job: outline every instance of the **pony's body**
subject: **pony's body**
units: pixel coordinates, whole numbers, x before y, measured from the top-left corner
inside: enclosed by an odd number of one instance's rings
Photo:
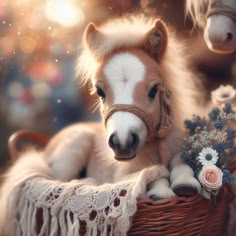
[[[186,0],[186,8],[187,12],[191,17],[196,25],[197,25],[204,29],[204,38],[206,42],[209,49],[216,52],[221,53],[230,53],[236,50],[236,1],[234,0]]]
[[[160,161],[157,156],[155,147],[151,144],[144,145],[139,151],[134,159],[123,162],[119,162],[114,159],[114,155],[111,149],[107,144],[106,133],[102,124],[100,123],[83,123],[70,126],[61,132],[51,141],[46,150],[45,156],[50,158],[50,164],[52,160],[53,162],[51,167],[54,171],[56,177],[62,180],[67,181],[79,176],[79,172],[84,168],[87,168],[86,175],[88,177],[94,178],[98,184],[109,183],[114,183],[124,179],[130,174],[137,172],[146,167],[151,167],[149,166],[160,164]],[[167,146],[171,156],[173,156],[180,152],[182,143],[179,132],[172,132],[167,139]],[[64,143],[60,143],[62,139]],[[60,157],[60,161],[56,159]]]
[[[136,173],[146,167],[159,164],[167,166],[170,159],[174,160],[170,166],[172,171],[170,176],[171,188],[169,186],[169,181],[164,177],[154,182],[147,195],[159,198],[176,196],[173,191],[178,192],[178,186],[200,191],[200,186],[193,176],[193,172],[190,167],[182,163],[178,156],[181,149],[181,130],[184,119],[191,116],[197,110],[194,99],[198,93],[194,83],[195,79],[188,67],[182,48],[160,20],[145,19],[143,16],[112,20],[98,28],[93,24],[89,24],[84,32],[83,50],[79,58],[78,69],[84,81],[91,80],[93,87],[101,98],[101,110],[105,123],[91,124],[78,124],[65,129],[52,139],[45,151],[45,157],[48,161],[56,178],[66,181],[76,178],[81,170],[86,167],[88,177],[92,177],[100,184],[107,182],[115,182],[129,178],[131,174]],[[166,171],[163,166],[163,177]]]

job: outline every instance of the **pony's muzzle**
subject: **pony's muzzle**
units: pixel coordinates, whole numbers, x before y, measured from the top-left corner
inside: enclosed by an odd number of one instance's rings
[[[122,161],[133,159],[136,155],[137,149],[139,145],[139,135],[134,132],[130,131],[128,134],[128,136],[126,142],[122,145],[116,132],[110,135],[108,142],[109,145],[112,150],[114,151],[115,155],[115,159]]]
[[[211,15],[207,20],[207,24],[204,33],[204,37],[207,43],[208,47],[215,51],[223,53],[228,53],[235,50],[236,44],[236,31],[235,27],[236,25],[234,21],[228,17],[223,15]]]
[[[213,45],[217,45],[221,46],[225,44],[229,43],[234,39],[234,35],[233,32],[229,31],[224,32],[220,34],[221,33],[217,33],[210,31],[208,31],[208,36],[209,40]]]

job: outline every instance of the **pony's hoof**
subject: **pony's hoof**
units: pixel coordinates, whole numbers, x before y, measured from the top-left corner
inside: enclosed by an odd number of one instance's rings
[[[156,201],[159,200],[163,199],[172,198],[176,197],[176,194],[169,188],[165,188],[167,189],[163,189],[162,191],[157,191],[153,189],[152,189],[147,192],[147,196],[151,199]]]
[[[155,201],[157,201],[162,199],[164,199],[159,196],[155,195],[154,195],[150,195],[149,198]]]
[[[182,184],[184,185],[180,185],[176,186],[174,189],[172,189],[177,196],[184,197],[190,197],[196,194],[198,194],[198,189],[193,187],[193,186],[186,185]]]
[[[176,179],[175,179],[171,185],[171,188],[176,195],[179,196],[188,197],[201,192],[201,186],[198,180],[195,178],[191,176],[186,176],[182,175],[184,176],[180,176]]]

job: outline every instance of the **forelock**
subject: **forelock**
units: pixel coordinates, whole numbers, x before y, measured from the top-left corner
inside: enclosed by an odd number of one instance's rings
[[[85,42],[82,42],[80,53],[77,63],[77,75],[82,82],[86,82],[90,79],[92,79],[96,71],[104,58],[111,53],[116,49],[123,48],[127,48],[138,47],[142,45],[145,37],[147,33],[152,27],[155,21],[154,18],[148,17],[141,15],[138,16],[133,16],[121,18],[113,19],[103,24],[99,27],[99,31],[104,35],[105,42],[102,47],[96,50],[96,55],[93,54],[87,46]]]
[[[202,20],[202,18],[206,15],[208,7],[211,3],[215,2],[217,0],[186,0],[186,15],[190,17],[193,20],[194,26],[198,26],[203,27]]]

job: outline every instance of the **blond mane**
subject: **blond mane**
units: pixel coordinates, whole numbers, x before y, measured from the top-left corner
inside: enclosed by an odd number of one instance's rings
[[[209,4],[212,2],[216,1],[214,0],[186,0],[185,10],[186,14],[186,16],[189,16],[192,20],[194,24],[194,27],[197,26],[204,28],[205,24],[205,16],[207,12]]]
[[[106,55],[119,48],[124,48],[141,47],[146,34],[152,27],[155,19],[145,17],[142,15],[140,16],[134,16],[114,19],[107,22],[99,27],[99,31],[105,35],[105,46],[96,51],[96,55],[92,54],[86,45],[85,39],[84,42],[83,40],[81,53],[78,59],[77,72],[81,82],[84,84],[90,80],[93,81],[96,70]],[[174,33],[170,30],[169,30],[167,50],[161,62],[161,66],[165,77],[165,84],[172,93],[173,110],[176,115],[176,120],[182,124],[183,119],[191,117],[193,113],[197,113],[199,109],[196,103],[196,99],[201,91],[200,87],[196,83],[196,77],[193,73],[188,62],[190,60],[186,55],[183,45],[175,37]]]

